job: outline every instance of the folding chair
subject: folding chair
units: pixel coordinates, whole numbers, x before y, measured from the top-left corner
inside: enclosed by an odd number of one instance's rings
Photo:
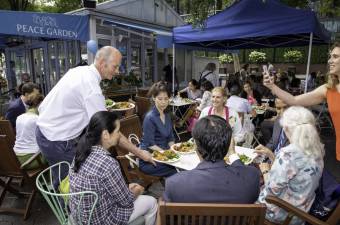
[[[330,118],[328,109],[327,104],[328,103],[324,102],[320,105],[318,105],[311,108],[311,110],[315,112],[317,114],[316,116],[316,120],[317,126],[321,132],[322,129],[333,129],[333,124],[331,118]]]

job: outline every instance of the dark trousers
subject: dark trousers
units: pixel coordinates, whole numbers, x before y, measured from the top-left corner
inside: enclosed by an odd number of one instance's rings
[[[177,171],[175,168],[175,167],[165,164],[161,163],[155,163],[157,164],[156,167],[152,164],[148,162],[146,162],[140,159],[139,162],[139,168],[143,173],[154,176],[163,177],[168,177],[177,173]]]
[[[40,149],[42,154],[49,164],[51,166],[57,163],[62,161],[66,161],[70,163],[72,163],[75,153],[76,140],[62,141],[51,141],[46,138],[42,133],[39,128],[38,126],[36,130],[36,135],[37,143]],[[69,171],[65,167],[61,167],[60,174],[59,173],[58,168],[54,168],[54,170],[52,170],[53,179],[53,183],[55,187],[59,185],[60,181],[63,179],[67,176]],[[59,174],[60,176],[60,180],[59,179]]]

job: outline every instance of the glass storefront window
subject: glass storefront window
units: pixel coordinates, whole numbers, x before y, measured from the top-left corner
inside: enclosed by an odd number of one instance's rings
[[[64,42],[62,41],[58,41],[57,43],[58,55],[59,69],[60,73],[60,77],[61,77],[65,74],[66,70],[66,60],[65,55]]]
[[[145,59],[145,78],[146,84],[152,83],[153,82],[154,68],[154,49],[152,44],[146,44],[145,53],[146,54]]]
[[[137,78],[141,78],[141,69],[142,71],[141,64],[141,43],[131,43],[131,70],[136,77],[137,75]]]
[[[118,37],[116,43],[116,48],[121,52],[122,56],[122,60],[120,68],[120,74],[125,75],[127,72],[127,43],[128,39],[122,35]]]
[[[48,57],[49,61],[50,79],[50,83],[52,89],[58,81],[57,73],[56,62],[57,64],[56,49],[56,43],[54,42],[49,42],[48,47]]]
[[[111,46],[111,40],[106,39],[102,39],[98,38],[98,49],[99,49],[105,46]]]
[[[68,56],[69,64],[69,68],[71,68],[75,66],[77,62],[76,61],[76,53],[77,55],[76,46],[76,42],[74,41],[69,41],[67,42]]]

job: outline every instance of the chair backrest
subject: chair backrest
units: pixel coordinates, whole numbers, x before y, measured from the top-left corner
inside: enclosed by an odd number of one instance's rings
[[[13,149],[13,145],[9,144],[9,140],[7,136],[3,134],[0,134],[0,176],[21,176],[26,175],[22,169],[21,171],[21,166]]]
[[[98,194],[92,191],[86,191],[74,193],[62,194],[53,185],[55,177],[57,177],[58,181],[57,183],[61,183],[60,173],[62,168],[70,168],[70,163],[63,161],[65,162],[60,162],[54,165],[49,167],[43,171],[39,174],[36,180],[36,185],[39,190],[51,208],[54,214],[57,218],[60,224],[65,225],[91,225],[91,218],[96,205],[98,200]],[[90,198],[94,199],[92,206],[89,206],[90,210],[87,222],[83,223],[82,212],[86,211],[82,207],[82,202]],[[77,209],[71,209],[75,211],[76,218],[70,216],[68,204],[71,196],[77,196],[80,200]],[[59,176],[52,176],[52,169],[58,171]]]
[[[157,220],[158,224],[167,225],[181,224],[179,225],[198,224],[200,225],[205,224],[216,224],[222,225],[226,224],[241,225],[245,224],[260,225],[264,224],[266,208],[264,204],[223,204],[201,203],[172,203],[164,202],[161,198],[159,201],[159,217]]]
[[[150,98],[145,97],[135,96],[135,100],[137,108],[137,114],[140,118],[142,122],[144,118],[146,113],[150,110],[151,106],[151,103]]]
[[[138,116],[136,115],[132,115],[134,116],[126,117],[120,120],[120,131],[124,136],[128,137],[131,135],[129,134],[134,134],[140,139],[142,136],[142,129],[140,121]]]
[[[15,142],[15,132],[10,122],[11,121],[5,120],[0,120],[0,135],[6,135],[6,139],[7,139],[9,144],[13,147]]]

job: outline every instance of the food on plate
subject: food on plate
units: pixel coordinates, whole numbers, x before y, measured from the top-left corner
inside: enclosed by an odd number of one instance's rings
[[[179,152],[190,152],[194,150],[195,146],[195,144],[191,142],[187,141],[189,142],[183,142],[179,144],[175,144],[173,147],[173,149]]]
[[[158,151],[154,151],[152,155],[154,159],[161,161],[172,161],[178,159],[180,156],[178,154],[171,150],[167,150],[163,152]]]
[[[114,101],[110,99],[106,99],[105,102],[106,107],[109,108],[107,107],[112,107],[114,105]]]
[[[252,160],[252,159],[244,154],[238,154],[239,157],[241,161],[245,164],[247,164],[251,162]]]
[[[130,107],[130,103],[128,102],[118,102],[111,108],[116,109],[125,109]]]

